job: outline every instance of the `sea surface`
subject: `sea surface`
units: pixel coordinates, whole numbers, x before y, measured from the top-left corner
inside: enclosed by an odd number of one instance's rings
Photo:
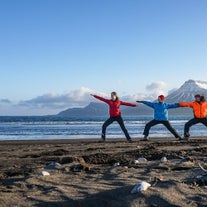
[[[81,118],[73,117],[45,116],[0,116],[0,140],[36,140],[59,139],[75,139],[86,138],[90,139],[95,138],[100,138],[101,134],[101,128],[104,121],[109,117],[97,117],[93,118],[89,117]],[[124,121],[127,129],[132,138],[141,137],[146,123],[152,119],[152,116],[141,116],[125,117],[123,116]],[[193,116],[187,117],[172,116],[174,117],[170,117],[170,121],[173,127],[183,136],[183,132],[184,124]],[[123,138],[125,137],[118,124],[115,122],[107,128],[106,134],[106,138]],[[150,133],[150,137],[174,137],[163,125],[158,125],[151,128]],[[190,130],[191,136],[207,136],[207,128],[201,124],[193,125]]]

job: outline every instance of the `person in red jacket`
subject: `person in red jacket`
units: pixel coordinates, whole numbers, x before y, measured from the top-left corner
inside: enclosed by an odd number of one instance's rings
[[[123,120],[121,116],[120,105],[124,105],[134,107],[136,106],[136,104],[132,104],[127,102],[120,101],[116,92],[112,92],[111,95],[111,99],[106,99],[102,97],[95,95],[92,94],[90,95],[97,99],[106,103],[109,105],[109,110],[110,118],[105,121],[102,127],[102,141],[105,141],[105,138],[106,128],[115,121],[117,121],[125,135],[128,141],[130,142],[132,141],[130,136],[129,135],[127,130],[125,127]]]
[[[207,111],[207,102],[205,100],[204,96],[200,96],[200,94],[196,94],[198,95],[195,95],[195,101],[193,102],[180,102],[179,105],[181,107],[189,107],[193,109],[194,117],[194,118],[190,120],[185,124],[184,129],[184,139],[188,140],[190,136],[189,131],[189,130],[191,126],[196,124],[201,123],[207,127],[207,117],[206,119]]]

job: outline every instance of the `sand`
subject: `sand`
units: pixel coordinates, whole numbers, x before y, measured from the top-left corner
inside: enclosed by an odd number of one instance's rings
[[[32,206],[43,207],[63,206],[72,207],[127,207],[150,206],[154,207],[175,206],[183,206],[194,207],[207,205],[207,188],[205,185],[205,177],[197,177],[205,174],[198,165],[199,162],[203,167],[207,169],[207,138],[192,137],[189,142],[183,141],[178,141],[172,138],[152,139],[148,142],[142,142],[138,139],[134,139],[132,143],[125,142],[125,139],[108,139],[104,144],[95,139],[85,140],[67,140],[33,141],[0,141],[0,207],[13,207],[17,206],[26,207]],[[152,185],[147,190],[133,194],[130,193],[134,186],[141,181],[146,181]],[[61,166],[47,166],[53,162],[59,163]],[[45,176],[41,175],[44,170],[51,175]],[[143,157],[148,161],[135,161]],[[167,161],[161,161],[162,157],[166,157]]]

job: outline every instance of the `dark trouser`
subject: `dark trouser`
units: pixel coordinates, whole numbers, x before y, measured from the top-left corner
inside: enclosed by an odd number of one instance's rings
[[[207,126],[207,118],[194,118],[190,120],[185,124],[184,129],[184,136],[189,137],[190,136],[189,131],[189,130],[191,126],[196,124],[201,123],[206,126]]]
[[[148,122],[145,127],[143,134],[146,136],[150,135],[149,134],[149,131],[152,126],[159,124],[163,124],[177,139],[179,136],[179,135],[176,131],[171,125],[169,121],[161,121],[157,120],[153,120],[149,122]]]
[[[128,133],[128,132],[125,127],[124,124],[123,120],[121,116],[117,116],[115,117],[111,117],[105,121],[102,127],[102,138],[105,138],[106,128],[115,121],[117,121],[125,135],[128,140],[131,139]]]

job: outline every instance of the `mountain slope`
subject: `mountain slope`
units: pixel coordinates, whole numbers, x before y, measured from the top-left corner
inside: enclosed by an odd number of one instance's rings
[[[197,94],[200,94],[205,96],[206,98],[207,96],[207,82],[202,81],[188,80],[178,89],[173,92],[166,97],[166,102],[172,103],[179,102],[190,102],[194,100],[194,96]]]
[[[108,112],[108,108],[107,104],[101,103],[91,102],[90,104],[83,108],[70,108],[57,114],[59,116],[66,116],[77,117],[84,116],[103,116],[107,114]]]
[[[198,94],[204,95],[207,99],[207,82],[202,81],[188,80],[181,87],[170,94],[166,97],[166,102],[171,103],[175,103],[183,101],[190,102],[194,100],[194,95],[200,93]],[[97,116],[108,116],[108,105],[104,103],[100,102],[91,102],[89,105],[84,108],[74,108],[68,109],[59,113],[58,116],[83,117],[90,116],[90,117]],[[150,108],[142,104],[138,104],[138,107],[131,107],[121,106],[122,115],[126,116],[149,115],[153,115],[153,110]],[[177,108],[175,109],[170,109],[169,112],[170,115],[193,115],[192,110],[191,108]]]

